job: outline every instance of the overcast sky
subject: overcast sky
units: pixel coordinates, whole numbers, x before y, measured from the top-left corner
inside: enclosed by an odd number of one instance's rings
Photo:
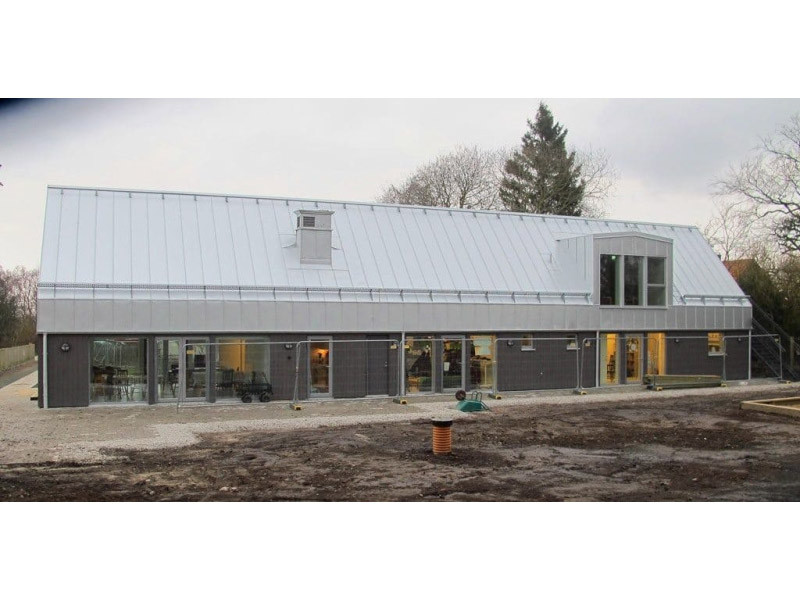
[[[39,262],[46,186],[50,184],[257,195],[271,195],[371,202],[387,184],[399,182],[419,165],[461,144],[490,148],[518,146],[528,118],[533,118],[540,99],[524,100],[91,100],[41,101],[2,105],[0,112],[0,263],[6,269],[19,264],[34,268]],[[768,134],[800,110],[800,100],[583,100],[543,99],[568,131],[567,142],[579,148],[604,148],[621,176],[608,209],[613,218],[702,225],[711,212],[710,183],[739,161]]]

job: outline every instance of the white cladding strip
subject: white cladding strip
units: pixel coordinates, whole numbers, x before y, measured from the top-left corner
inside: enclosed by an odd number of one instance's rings
[[[679,306],[666,309],[618,309],[584,305],[488,304],[459,304],[376,302],[255,301],[243,302],[238,299],[201,300],[182,300],[172,299],[141,301],[125,299],[102,299],[90,300],[61,298],[56,300],[43,298],[39,302],[38,331],[52,333],[237,333],[298,332],[315,333],[405,331],[409,332],[588,331],[658,331],[751,329],[751,307],[727,306]]]

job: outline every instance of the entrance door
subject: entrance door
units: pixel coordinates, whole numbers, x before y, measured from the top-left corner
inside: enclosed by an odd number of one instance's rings
[[[208,347],[208,338],[158,338],[156,342],[157,350],[157,402],[173,402],[179,399],[183,390],[186,399],[203,399],[207,397],[207,378],[208,366],[206,358]]]
[[[485,336],[473,335],[470,340],[470,349],[469,366],[470,388],[489,390],[493,388],[494,374],[494,358],[495,336],[487,335]]]
[[[625,357],[626,383],[642,383],[642,379],[643,336],[640,334],[626,334],[625,339]]]
[[[666,338],[665,333],[647,333],[647,365],[646,374],[662,375],[666,374]]]
[[[615,385],[620,383],[618,349],[618,335],[613,333],[609,333],[601,335],[601,370],[600,377],[601,385]]]
[[[442,362],[442,387],[443,391],[450,391],[464,388],[464,336],[455,336],[453,337],[444,337],[442,340],[443,347]]]
[[[330,397],[332,384],[331,355],[331,337],[315,337],[310,339],[309,348],[309,395],[312,397]]]

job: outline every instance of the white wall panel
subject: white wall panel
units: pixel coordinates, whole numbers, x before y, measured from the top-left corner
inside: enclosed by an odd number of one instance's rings
[[[113,307],[113,300],[94,300],[94,325],[93,330],[95,331],[114,332]],[[70,332],[75,330],[66,330]]]
[[[188,309],[189,311],[188,301],[184,300],[171,299],[169,306],[169,328],[165,331],[183,332],[188,331]]]
[[[132,301],[128,300],[113,300],[112,303],[113,325],[111,331],[130,331],[133,323],[132,314]]]
[[[95,330],[95,318],[94,314],[95,304],[92,300],[74,300],[74,321],[75,331],[87,332]]]

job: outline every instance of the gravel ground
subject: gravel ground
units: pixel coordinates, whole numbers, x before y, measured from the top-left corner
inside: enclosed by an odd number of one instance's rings
[[[110,459],[109,450],[150,450],[185,447],[198,443],[201,435],[253,431],[285,431],[377,423],[406,422],[444,415],[461,420],[476,419],[477,415],[455,411],[455,400],[449,397],[411,398],[408,405],[396,404],[386,399],[343,400],[305,403],[301,411],[292,411],[288,403],[209,405],[158,405],[96,406],[81,408],[40,410],[29,398],[35,393],[36,374],[32,373],[0,390],[0,464],[40,463],[50,461],[96,462]],[[670,390],[657,393],[627,388],[623,390],[606,389],[591,391],[584,397],[565,392],[508,395],[500,400],[487,400],[488,405],[499,412],[518,406],[591,404],[601,402],[645,401],[682,397],[688,394],[694,397],[732,395],[750,390],[768,394],[774,390],[777,394],[800,393],[800,384],[781,385],[768,382],[755,382],[751,385],[691,390]]]
[[[433,455],[429,415],[452,410],[453,403],[425,403],[403,413],[274,419],[153,425],[163,436],[154,436],[143,450],[121,437],[85,453],[83,460],[0,465],[0,500],[57,501],[514,501],[712,501],[800,501],[800,420],[739,409],[742,399],[797,395],[796,386],[754,386],[692,394],[599,394],[594,397],[513,398],[492,404],[491,412],[454,414],[452,454]],[[329,402],[323,409],[332,412],[345,406]],[[195,416],[215,411],[193,410]]]

